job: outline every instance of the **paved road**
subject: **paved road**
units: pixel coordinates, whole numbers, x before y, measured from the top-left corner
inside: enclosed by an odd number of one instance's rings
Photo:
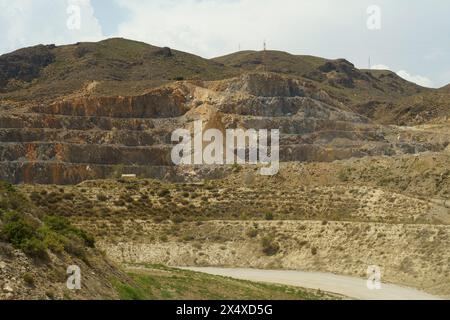
[[[295,286],[312,289],[319,289],[323,291],[340,294],[354,299],[371,300],[436,300],[440,298],[412,288],[389,284],[382,284],[380,290],[369,290],[364,279],[346,276],[341,276],[327,273],[313,272],[307,272],[280,270],[239,269],[187,267],[182,269],[245,280],[260,282],[272,283]]]

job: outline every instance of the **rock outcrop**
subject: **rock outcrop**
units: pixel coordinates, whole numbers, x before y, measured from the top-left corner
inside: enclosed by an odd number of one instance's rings
[[[48,105],[34,104],[25,109],[8,111],[0,114],[0,154],[2,163],[0,178],[16,183],[27,182],[68,184],[77,183],[86,179],[110,178],[126,173],[135,173],[142,177],[176,177],[170,155],[172,147],[171,134],[176,128],[191,128],[193,120],[201,118],[210,129],[219,123],[223,132],[226,128],[281,129],[280,161],[316,161],[323,162],[375,155],[389,155],[441,150],[447,146],[448,139],[438,141],[416,141],[414,133],[398,138],[397,128],[371,124],[370,120],[352,111],[326,94],[318,95],[318,88],[312,88],[298,79],[271,73],[249,73],[239,77],[221,81],[186,81],[157,88],[139,96],[81,97],[61,99]]]

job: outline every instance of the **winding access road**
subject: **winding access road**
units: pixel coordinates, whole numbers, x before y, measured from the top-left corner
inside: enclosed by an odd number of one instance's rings
[[[295,286],[304,288],[320,290],[345,296],[350,298],[362,300],[440,300],[441,298],[429,294],[416,289],[390,284],[382,283],[379,290],[372,290],[368,289],[366,280],[360,278],[317,272],[308,272],[281,270],[270,270],[250,269],[236,268],[196,267],[182,267],[181,269],[244,280]]]

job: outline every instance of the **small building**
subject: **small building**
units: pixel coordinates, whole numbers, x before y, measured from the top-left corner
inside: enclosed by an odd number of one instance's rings
[[[122,175],[121,177],[125,179],[136,179],[137,177],[137,175],[135,174],[122,174]]]

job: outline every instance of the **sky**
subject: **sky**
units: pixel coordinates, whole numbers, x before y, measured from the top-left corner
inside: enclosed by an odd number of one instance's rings
[[[360,68],[390,69],[406,79],[427,87],[440,87],[450,83],[450,1],[446,0],[246,0],[13,0],[0,0],[0,55],[22,47],[43,43],[60,45],[84,41],[96,41],[112,37],[121,37],[142,41],[159,46],[166,46],[210,58],[242,50],[262,50],[265,41],[268,49],[286,51],[293,54],[308,54],[332,59],[345,58]]]

